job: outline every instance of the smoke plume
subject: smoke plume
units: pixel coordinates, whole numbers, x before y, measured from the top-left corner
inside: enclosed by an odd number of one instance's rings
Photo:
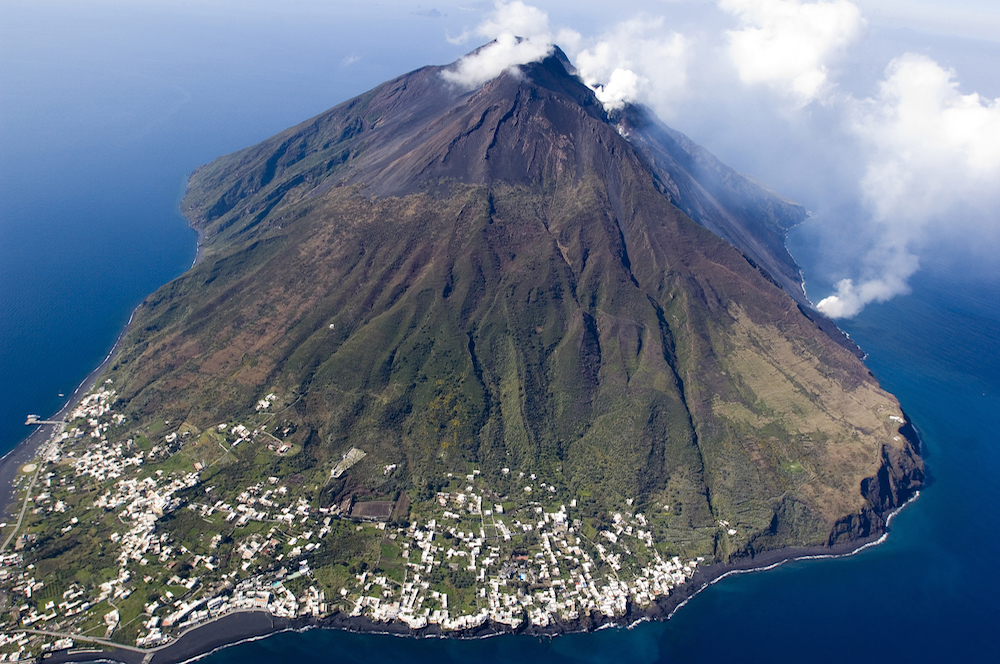
[[[574,54],[574,61],[583,80],[591,87],[608,110],[614,110],[630,102],[642,102],[666,111],[677,95],[682,95],[687,86],[687,74],[690,43],[683,35],[665,28],[663,17],[655,18],[644,17],[624,21],[593,41],[592,45]]]
[[[857,284],[849,278],[838,282],[836,294],[819,301],[818,308],[832,317],[849,317],[857,314],[865,305],[908,292],[907,279],[918,269],[919,261],[914,252],[942,234],[966,233],[975,235],[990,223],[999,202],[995,186],[1000,176],[1000,99],[986,100],[975,93],[962,95],[953,71],[947,70],[926,56],[907,53],[890,62],[875,98],[853,101],[854,109],[851,128],[870,152],[861,182],[861,191],[880,239],[877,245],[865,255],[866,270],[873,275]]]

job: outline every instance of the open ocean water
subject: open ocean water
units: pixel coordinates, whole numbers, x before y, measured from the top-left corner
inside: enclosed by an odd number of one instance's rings
[[[133,307],[148,293],[188,268],[195,254],[194,236],[176,210],[186,173],[215,156],[249,145],[413,66],[390,54],[364,51],[373,36],[363,28],[341,32],[335,49],[320,34],[332,26],[311,23],[289,30],[273,17],[238,19],[206,10],[195,23],[159,4],[140,11],[109,5],[5,3],[0,21],[0,453],[11,449],[27,432],[22,423],[27,412],[50,415],[108,351]],[[933,267],[916,275],[912,294],[870,308],[842,325],[869,354],[867,363],[886,389],[896,394],[921,434],[932,482],[918,500],[895,518],[888,541],[847,559],[792,562],[770,571],[727,578],[699,595],[668,622],[555,638],[502,637],[478,641],[416,640],[315,630],[300,634],[283,634],[221,650],[204,661],[246,664],[307,661],[368,664],[381,661],[450,663],[555,662],[861,662],[995,659],[1000,573],[996,560],[1000,542],[1000,296],[1000,281]],[[402,21],[379,26],[379,42],[414,39]],[[795,234],[795,253],[810,275],[808,234]],[[449,62],[457,53],[425,49],[430,62]],[[365,68],[346,70],[351,52],[366,53]],[[308,66],[294,67],[306,48]]]

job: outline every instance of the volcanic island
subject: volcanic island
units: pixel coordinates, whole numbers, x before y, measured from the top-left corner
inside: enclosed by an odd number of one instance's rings
[[[891,514],[916,494],[924,478],[917,439],[896,399],[880,388],[852,342],[807,302],[798,269],[784,245],[786,231],[808,217],[805,209],[729,168],[639,104],[605,108],[557,47],[541,61],[513,67],[471,90],[448,80],[458,64],[419,68],[260,143],[202,166],[192,173],[181,209],[199,235],[199,261],[141,303],[109,361],[38,442],[4,460],[17,479],[0,555],[0,657],[176,662],[252,636],[313,626],[418,635],[556,634],[663,617],[722,574],[801,556],[849,553],[883,536]]]

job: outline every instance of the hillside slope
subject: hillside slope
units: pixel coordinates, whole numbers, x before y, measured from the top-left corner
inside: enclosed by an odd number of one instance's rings
[[[830,544],[879,532],[887,512],[911,495],[922,479],[921,461],[900,429],[903,413],[858,359],[803,315],[796,268],[781,243],[784,230],[805,218],[803,209],[741,177],[637,107],[611,118],[558,54],[507,72],[468,94],[447,86],[434,66],[402,76],[260,144],[217,160],[193,173],[182,208],[203,239],[204,258],[197,266],[144,301],[109,373],[134,421],[178,420],[200,430],[253,412],[258,401],[273,393],[283,409],[274,427],[302,451],[274,467],[316,478],[320,500],[336,501],[353,492],[428,500],[447,473],[463,473],[473,465],[502,489],[513,490],[512,473],[535,473],[567,488],[598,518],[626,505],[666,514],[663,535],[680,552],[710,554],[723,561],[769,549]],[[344,453],[356,446],[368,455],[349,475],[320,486]],[[263,471],[247,456],[217,470],[221,481]],[[739,524],[734,536],[718,524]]]

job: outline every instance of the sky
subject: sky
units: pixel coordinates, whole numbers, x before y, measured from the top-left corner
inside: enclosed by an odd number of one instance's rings
[[[831,317],[853,317],[865,307],[908,292],[911,276],[925,267],[939,263],[1000,278],[1000,192],[1000,3],[978,0],[945,3],[935,0],[619,0],[615,2],[451,0],[357,2],[342,0],[90,0],[84,2],[0,0],[0,22],[5,11],[29,6],[33,21],[47,14],[85,48],[113,50],[115,29],[130,30],[129,14],[162,15],[162,30],[177,37],[151,40],[163,53],[143,53],[147,61],[185,62],[195,76],[199,59],[232,57],[233,76],[246,82],[245,93],[218,100],[219,122],[254,124],[274,133],[399,74],[427,64],[446,64],[495,39],[478,57],[460,61],[450,75],[453,85],[475,87],[509,66],[543,57],[558,43],[609,110],[627,103],[642,103],[730,165],[806,206],[814,216],[801,230],[814,248],[809,296]],[[82,8],[122,9],[121,26],[89,26]],[[89,30],[110,44],[87,44]],[[262,134],[227,147],[234,150],[268,135]]]

